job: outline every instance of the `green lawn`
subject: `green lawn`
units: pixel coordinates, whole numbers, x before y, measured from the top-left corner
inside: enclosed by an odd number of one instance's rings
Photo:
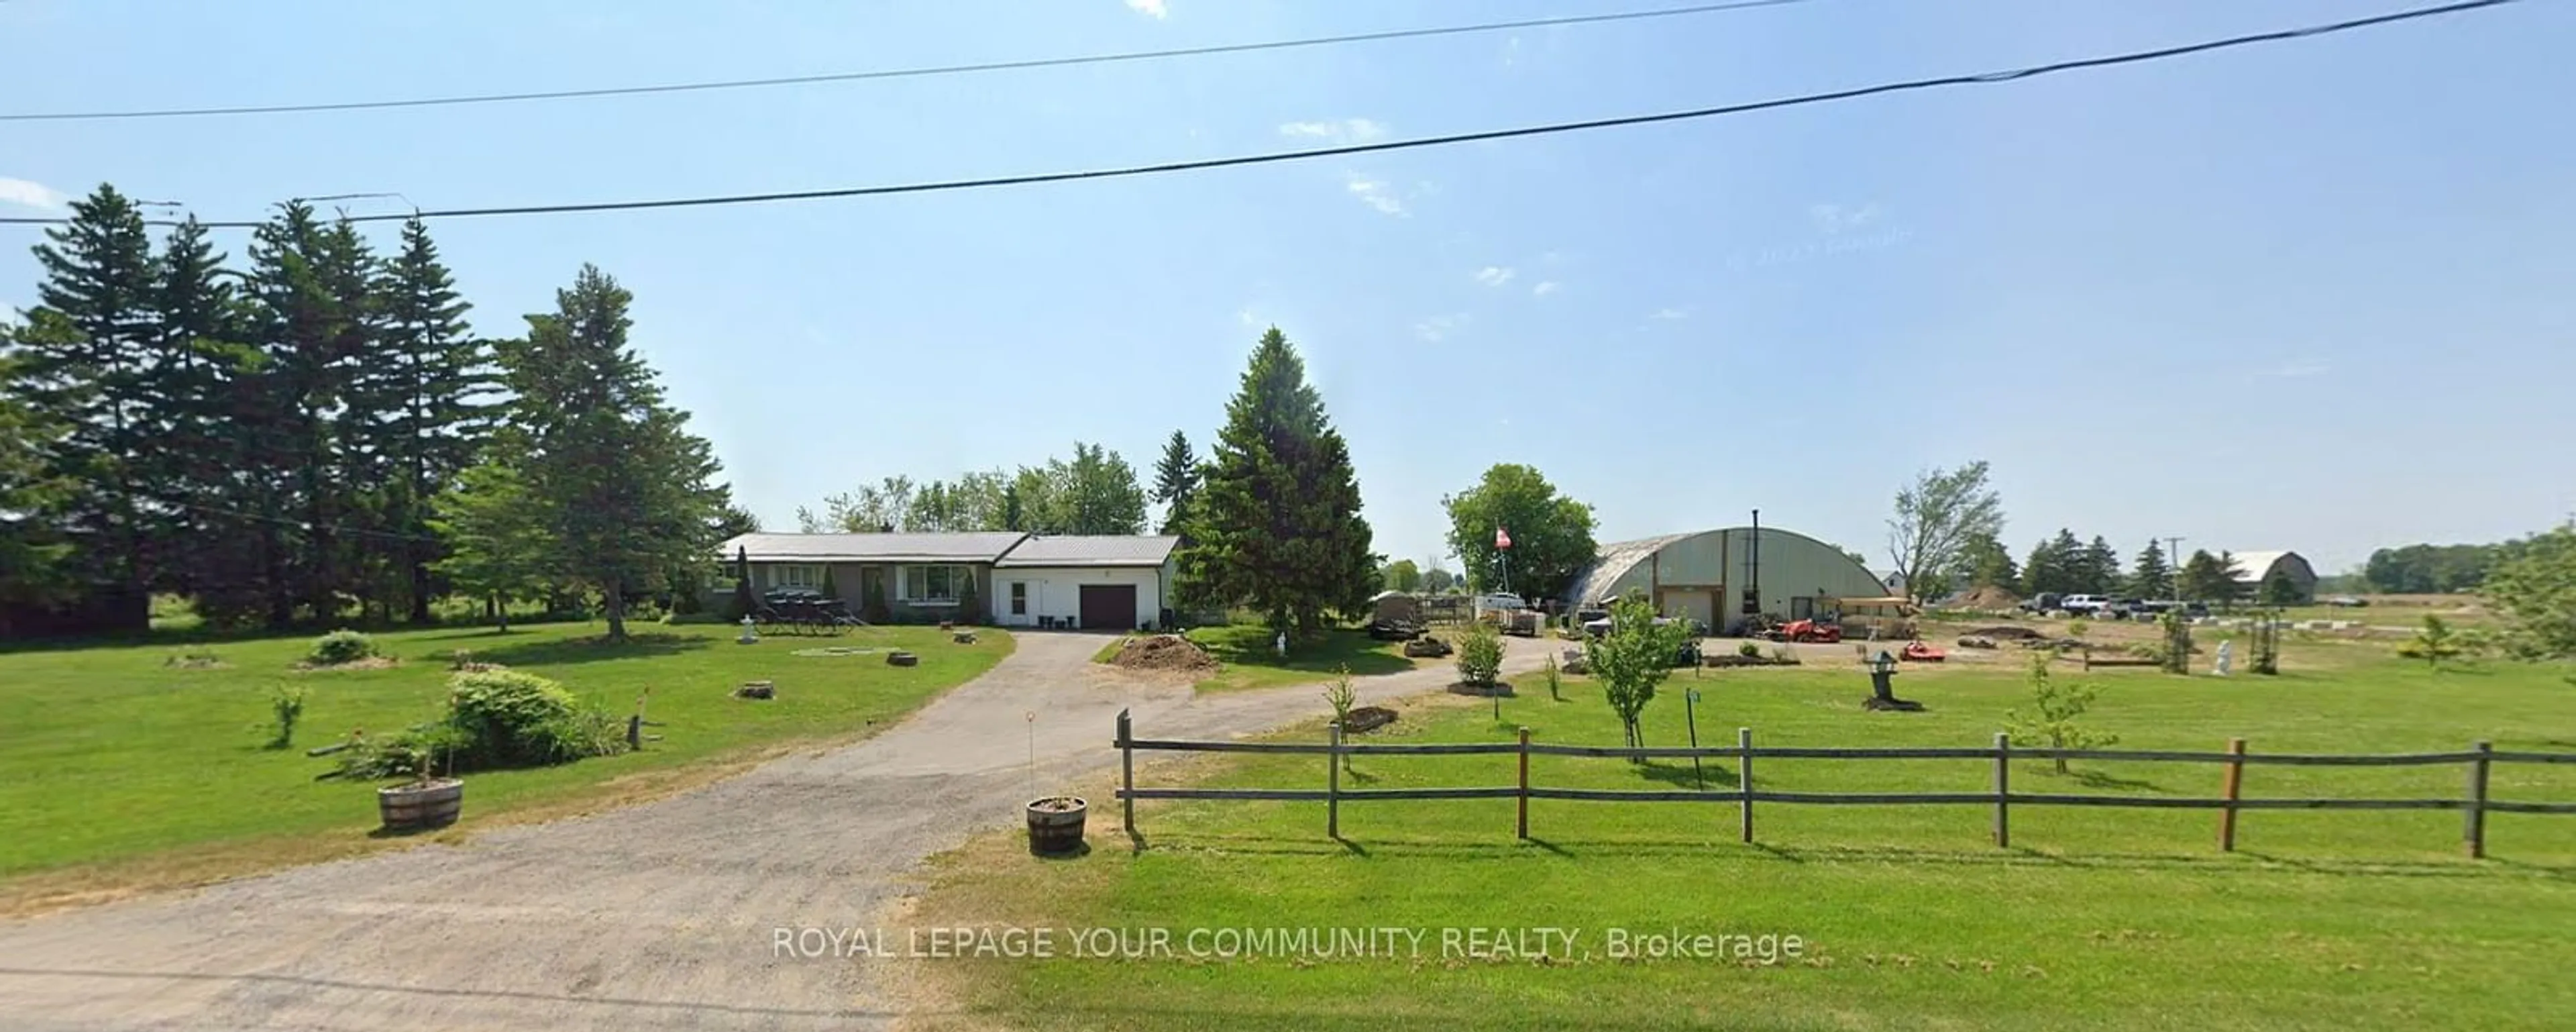
[[[1241,624],[1188,630],[1187,635],[1220,662],[1220,670],[1194,685],[1200,692],[1272,687],[1319,681],[1345,670],[1357,677],[1413,670],[1417,662],[1402,655],[1400,642],[1373,640],[1362,630],[1336,628],[1323,641],[1294,645],[1285,660],[1277,655],[1273,633],[1264,627]],[[1113,642],[1095,658],[1104,661],[1115,653],[1119,643]]]
[[[849,738],[890,721],[991,666],[1011,649],[1009,636],[988,631],[975,645],[957,645],[932,628],[887,628],[833,638],[766,637],[756,646],[737,645],[732,627],[638,625],[634,643],[613,647],[591,643],[599,624],[564,624],[500,634],[476,627],[379,634],[375,641],[399,663],[386,669],[297,672],[310,637],[180,645],[107,645],[0,654],[0,835],[0,898],[28,892],[28,876],[123,864],[186,868],[190,855],[282,860],[328,855],[363,845],[376,822],[371,785],[315,780],[331,761],[306,757],[305,748],[340,740],[354,728],[385,733],[434,718],[443,702],[451,651],[541,673],[623,715],[649,687],[648,731],[664,736],[640,752],[549,768],[472,775],[463,829],[503,812],[611,801],[677,778],[784,742]],[[309,692],[302,725],[292,749],[265,750],[270,694],[283,684]],[[796,656],[797,649],[828,645],[905,647],[922,656],[917,668],[891,668],[879,656]],[[779,698],[766,703],[732,699],[731,689],[752,678],[775,680]],[[181,652],[211,652],[223,666],[196,670],[166,664]]]
[[[1346,1028],[2149,1029],[2566,1028],[2576,1009],[2576,816],[2491,814],[2488,861],[2464,859],[2455,812],[2246,812],[2234,855],[2216,849],[2214,812],[2018,807],[2011,851],[1990,844],[1986,806],[1760,806],[1755,846],[1738,843],[1734,804],[1532,803],[1532,843],[1515,841],[1511,800],[1346,803],[1340,844],[1325,838],[1322,803],[1145,803],[1138,820],[1151,848],[1131,856],[1110,805],[1094,805],[1093,853],[1075,862],[1031,861],[1012,836],[992,836],[944,859],[917,924],[1170,927],[1180,959],[1124,962],[1080,959],[921,962],[967,1019],[1030,1028]],[[2256,751],[2451,751],[2488,738],[2500,749],[2576,751],[2576,717],[2559,670],[2504,665],[2443,674],[2317,645],[2281,678],[2174,678],[2146,670],[2098,671],[2094,724],[2122,735],[2122,747],[2210,750],[2241,734]],[[2026,691],[2012,667],[1952,668],[1900,676],[1899,693],[1928,703],[1928,714],[1864,714],[1865,679],[1854,669],[1823,665],[1678,676],[1644,721],[1651,744],[1684,743],[1683,689],[1698,687],[1701,740],[1731,742],[1742,725],[1764,745],[1985,745]],[[1499,741],[1525,723],[1538,741],[1617,744],[1620,730],[1592,683],[1570,677],[1560,703],[1532,676],[1494,722],[1483,700],[1428,700],[1376,736],[1413,741]],[[1189,928],[1427,929],[1423,960],[1190,960]],[[1989,761],[1861,761],[1760,760],[1755,782],[1780,791],[1972,791],[1990,788]],[[2249,767],[2247,797],[2458,795],[2461,767]],[[1810,956],[1773,967],[1707,960],[1615,961],[1601,956],[1609,928],[1801,936]],[[2064,778],[2031,761],[2012,772],[2020,790],[2213,796],[2221,772],[2208,765],[2080,763]],[[1733,765],[1537,757],[1534,784],[1648,789],[1732,783]],[[1547,964],[1442,957],[1440,928],[1576,928],[1588,957]],[[1362,758],[1345,786],[1511,785],[1510,756]],[[1320,788],[1320,758],[1253,756],[1145,771],[1144,783]],[[2498,799],[2576,801],[2576,766],[2497,765],[2492,788]]]

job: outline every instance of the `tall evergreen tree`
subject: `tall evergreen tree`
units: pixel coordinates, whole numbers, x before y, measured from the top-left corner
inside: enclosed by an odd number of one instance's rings
[[[431,503],[475,456],[490,429],[491,407],[486,397],[491,387],[489,345],[471,335],[466,316],[471,307],[459,297],[424,224],[416,217],[403,225],[401,250],[387,263],[379,286],[384,360],[368,373],[387,447],[386,525],[393,543],[400,585],[412,622],[426,622],[435,588],[429,572],[438,554],[428,537]]]
[[[2169,599],[2174,597],[2173,573],[2167,557],[2156,542],[2151,541],[2134,559],[2133,570],[2126,583],[2127,593],[2143,599]]]
[[[1320,395],[1306,382],[1304,363],[1275,326],[1264,334],[1254,350],[1213,449],[1213,463],[1193,509],[1189,533],[1194,542],[1181,559],[1190,598],[1241,603],[1262,613],[1273,625],[1308,639],[1322,634],[1326,612],[1358,613],[1375,589],[1377,563],[1345,440],[1329,424]]]
[[[529,316],[528,336],[498,345],[498,356],[514,401],[503,440],[519,465],[538,524],[553,537],[558,574],[601,591],[611,641],[625,640],[625,603],[632,592],[656,589],[674,567],[711,555],[713,523],[729,500],[727,489],[710,481],[719,469],[708,442],[687,432],[686,414],[669,406],[653,373],[628,344],[630,294],[597,268],[584,265],[571,288],[557,292],[557,312]]]
[[[36,421],[61,428],[62,435],[48,451],[47,478],[71,487],[58,509],[58,531],[75,548],[69,570],[78,592],[115,626],[139,627],[146,623],[162,515],[146,498],[158,451],[151,434],[156,367],[155,269],[150,239],[137,206],[111,186],[71,203],[72,217],[32,250],[44,275],[26,325],[13,332],[20,363],[9,387]]]
[[[2008,591],[2019,591],[2021,587],[2021,570],[2002,542],[1992,535],[1981,535],[1971,539],[1963,549],[1956,579],[1972,588],[1993,587]]]
[[[239,478],[258,461],[247,444],[251,427],[227,404],[231,382],[249,358],[244,308],[204,225],[190,217],[168,235],[157,265],[154,303],[161,369],[155,379],[152,431],[162,445],[153,494],[168,512],[173,538],[165,551],[167,588],[197,598],[218,597],[216,606],[200,606],[200,614],[219,624],[237,623],[240,610],[227,608],[238,574],[229,568],[227,554],[261,531],[237,515]]]
[[[2035,547],[2024,565],[2023,578],[2030,594],[2050,593],[2063,594],[2083,592],[2081,563],[2083,547],[2068,529],[2062,528],[2054,537]]]
[[[1166,443],[1163,453],[1156,467],[1156,479],[1151,498],[1165,508],[1160,534],[1176,534],[1183,522],[1187,507],[1201,484],[1201,464],[1184,432],[1176,429]]]
[[[381,396],[362,389],[356,371],[374,350],[373,256],[348,224],[326,225],[306,203],[291,200],[255,232],[250,249],[252,296],[257,305],[253,334],[268,378],[262,400],[275,418],[261,451],[281,489],[272,500],[279,515],[259,514],[259,519],[284,520],[291,530],[282,542],[293,563],[281,571],[289,583],[270,587],[272,624],[287,623],[299,602],[317,621],[335,618],[343,592],[363,588],[357,575],[362,557],[353,553],[351,538],[367,539],[367,525],[376,522],[370,489],[380,481],[381,436],[362,422]],[[349,418],[353,401],[360,417]]]
[[[2109,594],[2118,590],[2123,581],[2120,561],[2116,552],[2105,538],[2098,535],[2080,552],[2081,591],[2094,594]]]
[[[60,426],[49,423],[27,403],[6,393],[0,393],[0,636],[9,633],[9,608],[16,605],[48,606],[57,600],[63,587],[59,575],[70,549],[53,524],[54,511],[73,486],[56,478],[49,468],[48,453],[60,436]],[[0,384],[13,382],[19,366],[0,347]],[[11,328],[0,322],[0,344],[6,344]]]
[[[2203,550],[2196,550],[2187,560],[2178,576],[2178,587],[2183,599],[2193,601],[2228,601],[2233,599],[2235,590],[2230,561]]]

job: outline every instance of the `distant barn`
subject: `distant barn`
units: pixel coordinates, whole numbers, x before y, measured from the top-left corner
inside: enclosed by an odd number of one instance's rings
[[[2282,550],[2232,553],[2235,564],[2229,575],[2237,582],[2241,597],[2252,599],[2261,597],[2261,585],[2277,571],[2286,576],[2296,590],[2296,603],[2308,603],[2314,600],[2318,578],[2308,560],[2294,552]]]

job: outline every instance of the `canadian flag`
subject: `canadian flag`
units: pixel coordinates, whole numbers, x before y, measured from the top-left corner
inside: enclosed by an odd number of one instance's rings
[[[1495,536],[1495,547],[1499,550],[1508,550],[1511,546],[1511,540],[1506,530],[1498,524]]]

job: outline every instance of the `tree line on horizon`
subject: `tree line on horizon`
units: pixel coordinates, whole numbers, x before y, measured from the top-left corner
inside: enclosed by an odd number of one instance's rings
[[[155,242],[135,201],[102,184],[33,250],[43,273],[34,307],[0,337],[0,633],[63,633],[144,627],[154,594],[182,595],[214,626],[283,628],[358,619],[429,621],[433,602],[458,591],[493,602],[580,590],[600,594],[617,635],[625,596],[671,589],[724,531],[749,523],[714,477],[720,467],[627,344],[629,294],[590,266],[515,338],[480,337],[423,222],[407,220],[388,254],[344,219],[326,219],[301,200],[279,204],[236,263],[190,218]]]

